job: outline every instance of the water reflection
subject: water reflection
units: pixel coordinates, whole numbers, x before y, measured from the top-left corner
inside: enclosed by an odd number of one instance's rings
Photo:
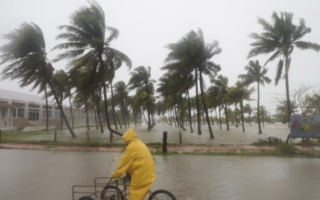
[[[157,167],[157,180],[152,189],[164,188],[172,191],[178,199],[192,200],[199,199],[226,199],[230,200],[279,199],[299,200],[304,199],[317,199],[320,195],[320,159],[294,158],[262,157],[222,156],[194,155],[170,155],[166,156],[156,155],[155,159]],[[58,200],[71,200],[71,187],[76,184],[92,184],[94,177],[106,176],[108,170],[112,174],[116,166],[116,162],[108,169],[109,164],[113,159],[122,154],[116,153],[90,152],[64,152],[24,150],[8,150],[0,149],[0,196],[1,200],[35,199]]]

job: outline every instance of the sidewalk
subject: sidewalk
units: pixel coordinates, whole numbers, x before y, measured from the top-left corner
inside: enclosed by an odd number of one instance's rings
[[[240,145],[231,145],[211,146],[205,145],[207,146],[201,145],[177,145],[173,146],[167,146],[167,153],[192,153],[196,154],[215,153],[258,153],[271,152],[275,150],[275,147],[265,146]],[[37,150],[43,150],[66,151],[86,151],[109,152],[119,152],[119,153],[123,151],[124,147],[120,147],[116,146],[112,147],[100,147],[78,146],[53,146],[33,144],[24,144],[4,143],[0,143],[0,148],[9,149],[14,149]],[[296,146],[300,151],[307,152],[315,154],[320,154],[320,147],[306,147]],[[162,148],[148,147],[152,153],[162,153]]]

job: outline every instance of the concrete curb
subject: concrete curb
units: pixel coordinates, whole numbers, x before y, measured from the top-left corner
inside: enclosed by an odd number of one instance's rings
[[[246,153],[262,153],[271,152],[275,151],[275,147],[266,146],[236,145],[209,146],[193,145],[179,145],[175,146],[167,146],[167,153],[177,153],[181,154],[186,153],[196,154],[217,153],[233,153],[237,154]],[[37,150],[43,150],[66,151],[85,151],[108,152],[122,152],[124,149],[124,147],[101,147],[79,146],[54,146],[35,144],[24,144],[4,143],[0,143],[0,148],[5,149],[14,149]],[[320,147],[306,147],[296,146],[300,151],[313,154],[320,154]],[[162,153],[162,148],[148,147],[152,153]]]

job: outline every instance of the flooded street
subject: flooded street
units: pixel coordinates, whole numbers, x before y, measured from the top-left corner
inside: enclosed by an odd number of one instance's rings
[[[168,189],[179,199],[190,200],[202,199],[219,200],[291,199],[289,200],[316,199],[320,198],[320,159],[272,157],[234,156],[191,155],[154,155],[157,168],[157,179],[152,189]],[[0,149],[0,200],[38,200],[42,199],[49,200],[72,200],[71,189],[73,185],[93,185],[93,178],[106,176],[108,171],[111,175],[119,160],[108,167],[114,158],[121,156],[121,153],[93,152],[73,152],[26,150],[14,150]]]

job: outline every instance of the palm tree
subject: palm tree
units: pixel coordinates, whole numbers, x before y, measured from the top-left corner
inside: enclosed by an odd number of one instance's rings
[[[55,72],[52,77],[51,80],[53,87],[53,88],[57,95],[60,99],[61,107],[63,103],[64,98],[65,100],[65,95],[67,92],[68,91],[66,86],[67,86],[68,75],[66,74],[64,70],[59,70]],[[60,125],[61,131],[63,128],[63,122],[61,117],[61,119]],[[48,96],[52,96],[53,94],[53,90],[49,91],[48,92]],[[63,109],[63,108],[64,107],[60,108]]]
[[[171,51],[168,55],[166,60],[169,64],[163,68],[167,69],[174,70],[183,76],[189,75],[194,71],[196,90],[196,98],[198,126],[198,134],[202,134],[201,129],[201,116],[199,98],[198,85],[200,85],[201,94],[201,98],[204,111],[206,115],[207,125],[208,123],[210,137],[214,138],[212,131],[207,107],[204,96],[203,84],[203,74],[211,76],[215,76],[217,72],[222,68],[218,65],[209,60],[215,55],[220,53],[221,49],[216,41],[210,44],[205,44],[203,34],[201,29],[199,29],[198,32],[192,31],[185,35],[181,40],[174,44],[170,44],[167,46]]]
[[[256,82],[257,84],[257,102],[258,120],[259,134],[262,134],[260,119],[260,106],[259,108],[260,100],[260,85],[264,86],[265,83],[270,83],[271,81],[271,79],[270,78],[266,76],[267,71],[269,71],[265,68],[262,68],[259,63],[258,61],[250,61],[248,66],[245,67],[245,70],[247,70],[247,74],[242,74],[237,77],[241,78],[243,80],[243,84],[245,85],[249,85]]]
[[[306,102],[308,106],[308,108],[313,110],[313,114],[314,113],[319,115],[320,113],[320,95],[316,93],[315,92],[312,96],[308,95],[307,95],[305,99],[306,99]]]
[[[238,101],[239,101],[240,107],[241,117],[243,132],[245,132],[244,121],[244,115],[245,109],[243,105],[243,101],[245,100],[249,101],[252,99],[250,98],[251,94],[255,91],[255,88],[248,88],[248,86],[245,86],[241,81],[237,81],[235,85],[234,96],[235,94],[235,100]],[[250,124],[251,126],[251,121]],[[251,116],[251,113],[250,114]]]
[[[122,133],[112,129],[110,125],[108,107],[106,82],[110,80],[110,73],[114,72],[110,66],[116,60],[120,63],[124,62],[129,66],[131,66],[131,62],[125,54],[115,49],[110,47],[110,42],[118,37],[119,33],[117,29],[105,25],[105,15],[103,10],[97,2],[93,1],[89,1],[90,7],[82,6],[71,15],[70,20],[71,25],[65,25],[59,26],[59,29],[65,31],[57,36],[57,39],[63,39],[67,42],[56,45],[54,49],[62,49],[67,50],[63,53],[59,54],[55,60],[56,61],[64,59],[70,59],[69,66],[76,69],[88,68],[87,71],[90,75],[90,83],[87,88],[94,89],[103,88],[104,94],[105,108],[107,125],[110,132],[115,134],[122,135]],[[109,37],[105,37],[106,29],[110,32]]]
[[[67,119],[62,109],[62,106],[53,88],[52,84],[51,79],[54,69],[52,65],[46,56],[47,54],[45,50],[45,43],[43,33],[39,26],[33,23],[24,23],[18,28],[8,34],[4,35],[5,40],[6,39],[10,41],[1,47],[0,50],[1,53],[0,58],[1,59],[0,64],[9,63],[2,71],[2,77],[5,79],[20,79],[20,87],[24,87],[33,84],[32,89],[34,89],[45,83],[47,83],[53,91],[54,97],[61,111],[62,116],[73,138],[77,138],[69,124]]]
[[[225,110],[226,120],[227,130],[230,130],[229,126],[228,115],[228,95],[230,91],[228,85],[228,78],[224,76],[220,75],[215,79],[211,79],[211,81],[214,85],[210,87],[209,87],[208,91],[212,91],[212,93],[216,94],[221,101],[221,104],[223,104]]]
[[[130,90],[134,90],[135,88],[137,94],[142,92],[147,100],[148,123],[148,129],[149,131],[152,127],[151,118],[150,119],[151,113],[151,109],[152,97],[154,93],[154,86],[155,80],[151,79],[151,69],[150,67],[146,68],[144,66],[140,66],[136,68],[130,73],[131,77],[129,80],[128,85],[128,89]]]
[[[253,107],[249,104],[247,104],[245,105],[243,111],[244,109],[244,113],[248,113],[248,117],[250,125],[251,127],[251,115],[253,111]]]
[[[266,118],[268,113],[265,107],[266,106],[260,106],[260,112],[259,110],[260,113],[263,125],[264,128],[265,118]]]
[[[279,58],[278,66],[276,74],[275,82],[276,86],[282,75],[283,70],[283,66],[285,67],[284,72],[285,83],[286,89],[286,97],[288,115],[288,121],[289,123],[291,112],[291,106],[289,86],[289,72],[291,61],[291,56],[295,47],[302,50],[310,49],[318,52],[320,49],[320,45],[318,44],[299,40],[309,32],[311,32],[311,28],[307,27],[303,18],[299,20],[299,25],[294,25],[292,22],[293,17],[293,13],[281,12],[279,16],[275,11],[272,15],[272,23],[270,23],[265,20],[261,18],[258,18],[258,23],[262,26],[264,30],[261,34],[253,33],[249,36],[255,41],[251,44],[252,48],[249,53],[248,58],[263,54],[268,54],[272,53],[271,57],[266,61],[265,65],[269,62]]]
[[[128,116],[127,102],[128,100],[128,92],[127,85],[122,81],[120,81],[114,84],[114,99],[119,103],[117,103],[120,107],[122,111],[122,116],[125,127],[127,127],[126,116]],[[128,125],[129,127],[129,124]]]
[[[276,114],[278,115],[278,119],[283,123],[287,123],[288,116],[287,116],[289,112],[287,111],[287,109],[288,109],[286,100],[284,100],[280,102],[279,103],[276,108]],[[297,109],[298,107],[296,103],[292,101],[291,104],[291,109],[290,113],[294,114],[297,113]]]

